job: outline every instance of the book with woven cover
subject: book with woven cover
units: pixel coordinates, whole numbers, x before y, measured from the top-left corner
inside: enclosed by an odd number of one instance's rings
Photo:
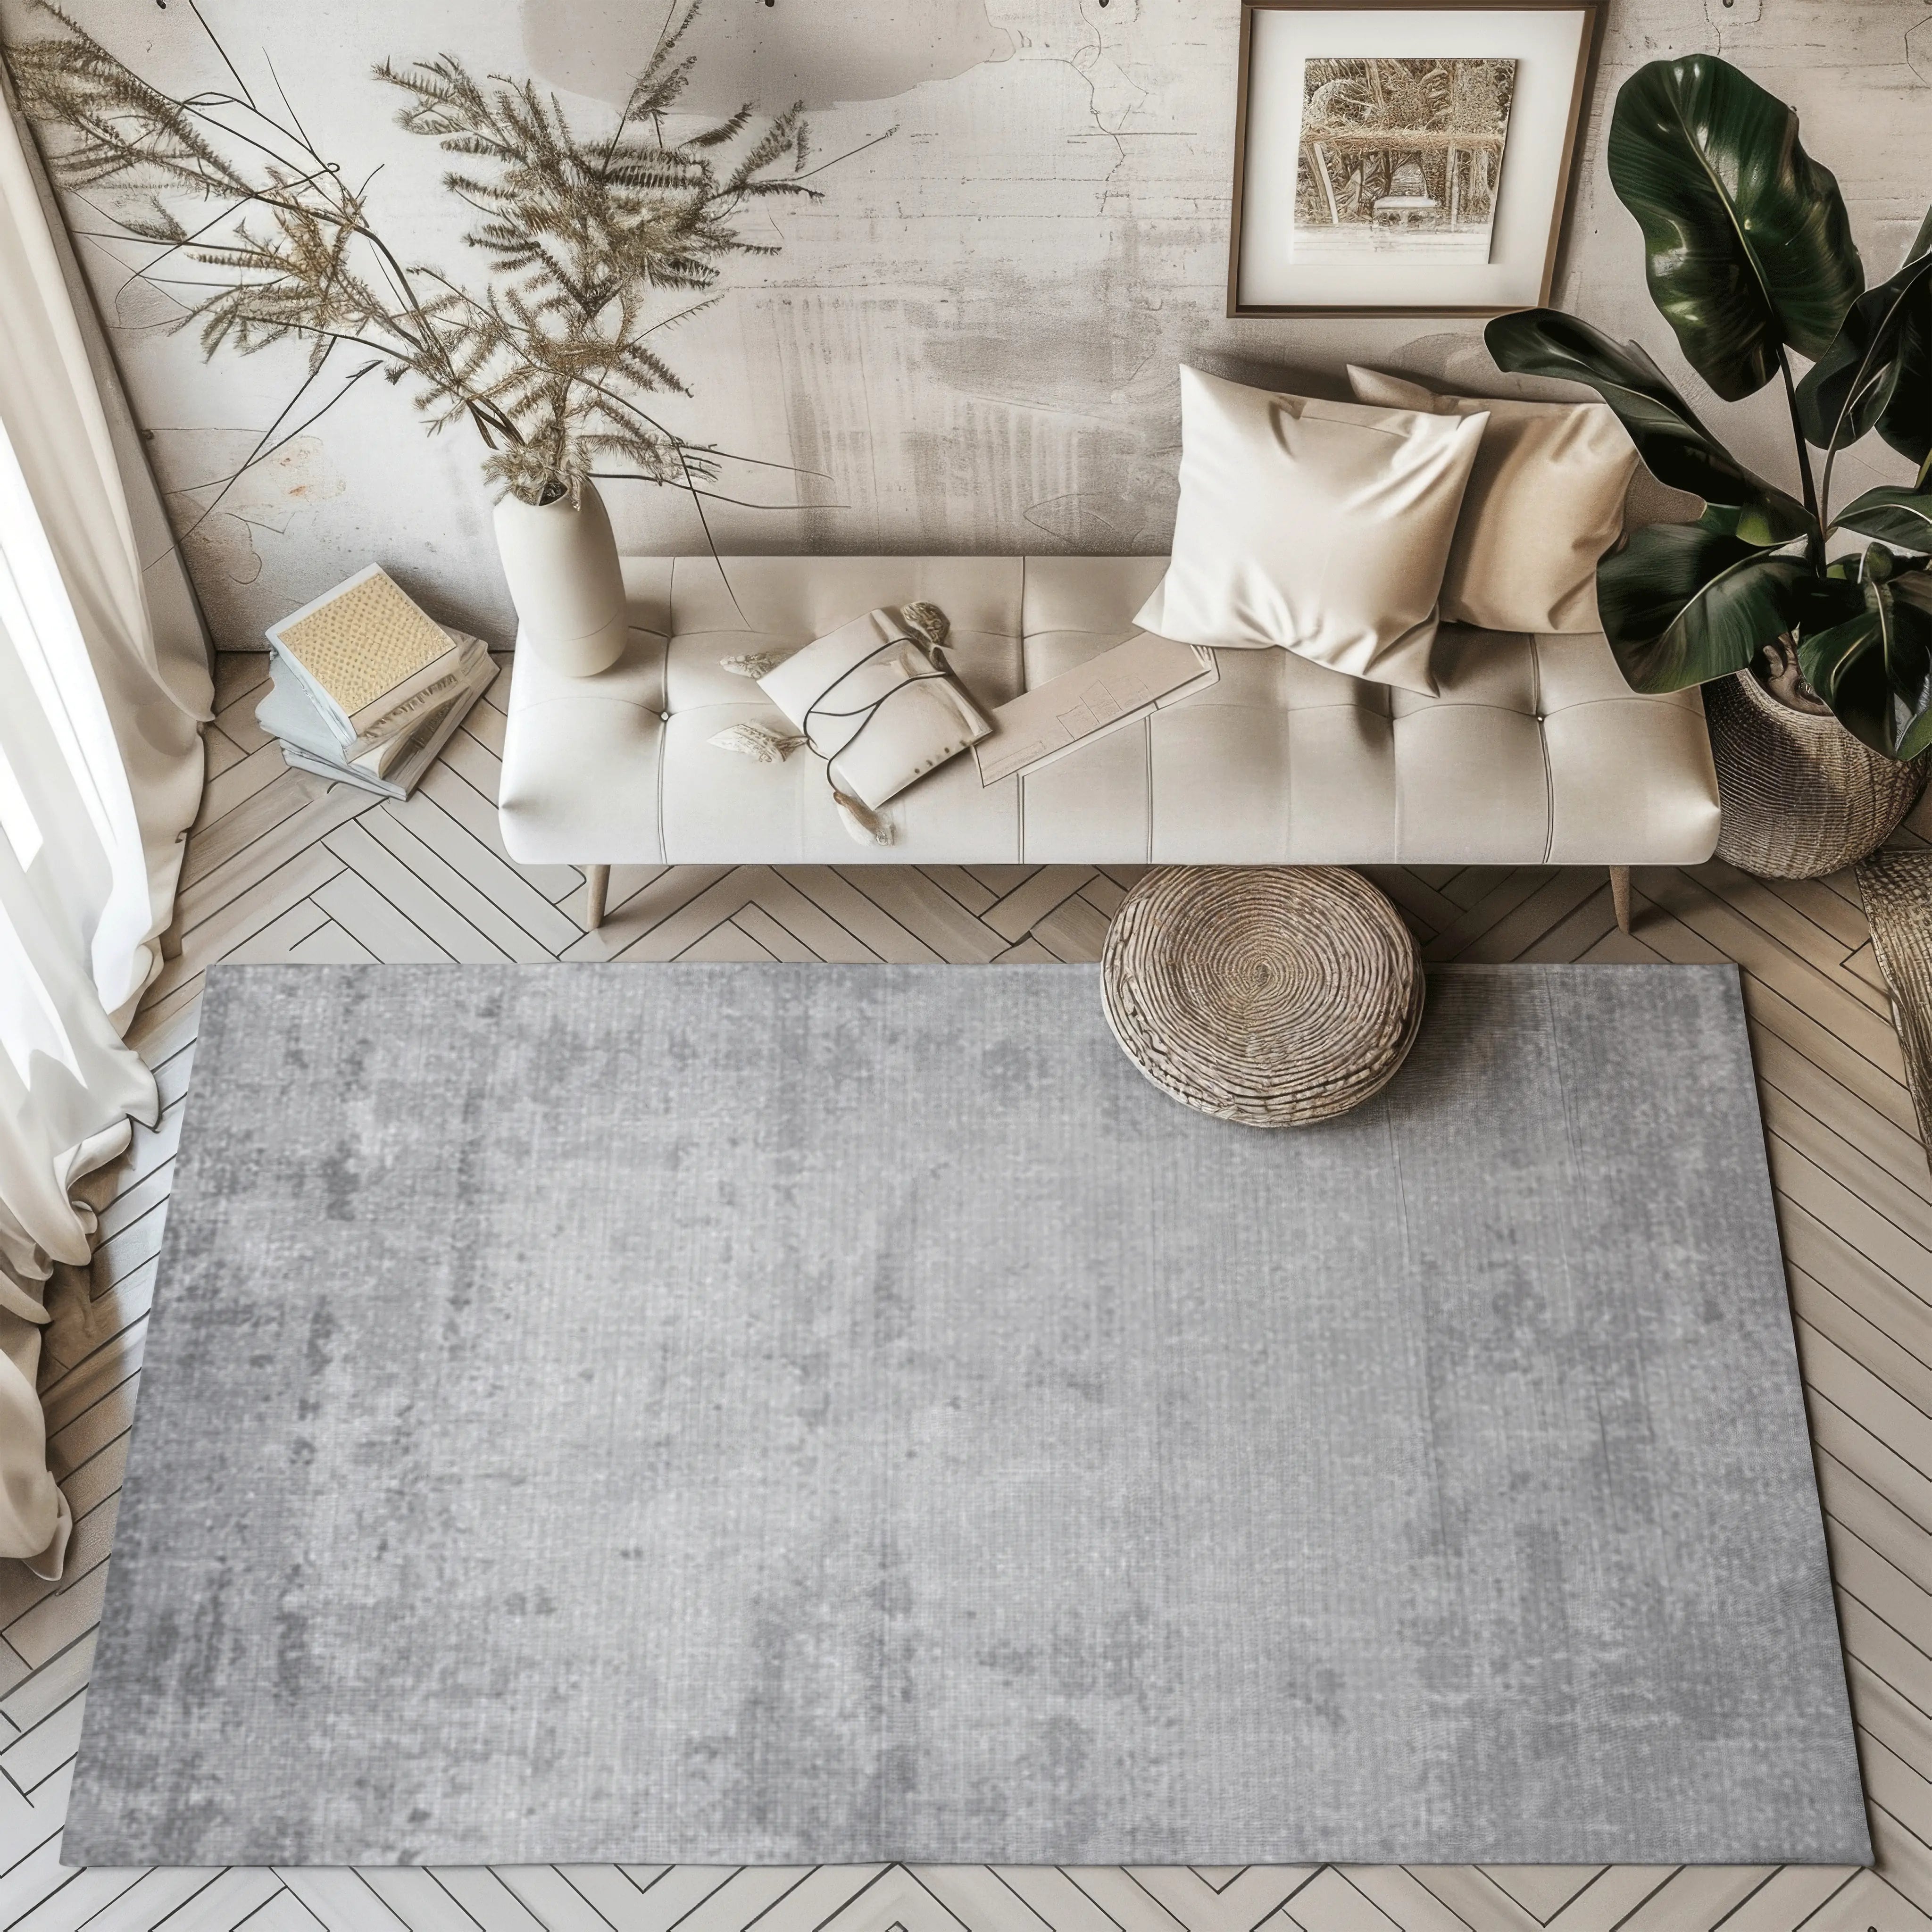
[[[453,692],[460,671],[462,648],[378,566],[370,566],[269,628],[268,640],[329,718],[351,759],[393,736],[440,694]]]
[[[351,759],[329,718],[316,703],[305,681],[294,676],[286,658],[277,658],[272,675],[272,688],[256,708],[256,723],[280,741],[287,764],[333,781],[342,781],[390,799],[405,798],[496,675],[497,668],[480,640],[452,632],[466,649],[465,667],[454,688],[412,712],[397,734],[373,751]]]

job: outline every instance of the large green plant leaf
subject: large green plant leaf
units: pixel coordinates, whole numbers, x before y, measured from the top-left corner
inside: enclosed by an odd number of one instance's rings
[[[1802,503],[1744,467],[1706,430],[1647,352],[1635,343],[1617,343],[1593,326],[1554,309],[1532,309],[1496,317],[1485,327],[1485,341],[1497,366],[1506,370],[1580,382],[1596,389],[1628,429],[1646,466],[1659,481],[1711,502],[1739,508],[1742,535],[1766,546],[1786,542],[1808,532],[1811,523]]]
[[[1842,448],[1879,427],[1886,441],[1922,464],[1932,443],[1932,254],[1921,252],[1888,280],[1862,296],[1850,308],[1837,338],[1797,387],[1799,420],[1806,438],[1822,449]]]
[[[1847,506],[1834,519],[1834,525],[1911,550],[1932,554],[1932,495],[1912,489],[1886,486],[1869,490]]]
[[[1876,424],[1883,441],[1921,466],[1922,482],[1928,462],[1932,462],[1932,283],[1918,284],[1899,327],[1896,352],[1898,375]],[[1908,266],[1921,258],[1932,257],[1932,208],[1928,210],[1906,258]]]
[[[1916,568],[1888,575],[1888,564],[1882,562],[1857,585],[1863,607],[1845,620],[1810,632],[1800,640],[1799,660],[1804,676],[1848,730],[1875,750],[1894,758],[1909,759],[1932,746],[1932,578]]]
[[[1607,146],[1610,178],[1645,233],[1649,290],[1692,365],[1719,395],[1732,400],[1754,393],[1778,374],[1780,344],[1816,359],[1830,347],[1847,310],[1864,289],[1864,272],[1834,176],[1802,149],[1796,112],[1720,58],[1702,54],[1646,64],[1620,88]]]
[[[1772,554],[1730,534],[1721,518],[1690,525],[1662,524],[1636,530],[1621,552],[1604,559],[1598,568],[1598,603],[1606,635],[1628,682],[1640,692],[1666,692],[1707,682],[1744,668],[1765,644],[1791,629],[1798,620],[1803,588],[1813,574],[1803,558]]]

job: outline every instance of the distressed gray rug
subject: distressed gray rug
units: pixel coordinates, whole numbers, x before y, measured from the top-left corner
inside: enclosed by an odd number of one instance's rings
[[[1316,1130],[1270,1135],[1186,1112],[1145,1082],[1112,1042],[1091,968],[236,968],[212,970],[64,1855],[111,1865],[570,1861],[1144,1862],[1864,1861],[1869,1850],[1737,981],[1730,968],[1478,968],[1436,974],[1421,1040],[1402,1077],[1363,1111]]]

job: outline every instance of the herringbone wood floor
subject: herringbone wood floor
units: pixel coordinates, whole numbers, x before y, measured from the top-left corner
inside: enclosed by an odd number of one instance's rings
[[[1932,1187],[1855,889],[1847,879],[1772,888],[1719,866],[1639,872],[1637,938],[1617,934],[1603,874],[1549,870],[1377,870],[1437,960],[1735,960],[1743,967],[1880,1870],[1798,1868],[1091,1870],[881,1868],[64,1871],[57,1856],[196,1023],[201,970],[212,960],[1092,959],[1130,874],[1063,868],[637,870],[613,877],[611,917],[596,936],[581,933],[582,877],[568,867],[515,867],[501,851],[492,804],[503,713],[486,700],[414,799],[392,806],[287,771],[252,721],[262,658],[224,659],[205,811],[190,841],[172,959],[148,995],[133,1038],[156,1070],[166,1111],[116,1168],[89,1184],[104,1212],[94,1267],[57,1282],[45,1380],[55,1464],[79,1520],[66,1581],[56,1588],[0,1564],[0,1926],[169,1932],[1932,1932]],[[1932,834],[1932,805],[1900,838]]]

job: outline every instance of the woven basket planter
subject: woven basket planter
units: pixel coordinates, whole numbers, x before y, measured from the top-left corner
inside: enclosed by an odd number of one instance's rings
[[[1806,878],[1826,875],[1856,862],[1881,844],[1911,808],[1924,785],[1930,757],[1901,764],[1871,751],[1831,716],[1798,712],[1778,701],[1748,670],[1705,686],[1704,698],[1723,808],[1717,856],[1742,870],[1763,878]]]
[[[1355,873],[1340,868],[1163,867],[1148,874],[1130,892],[1109,928],[1102,964],[1106,1017],[1124,1048],[1154,1084],[1183,1102],[1222,1119],[1263,1128],[1303,1125],[1339,1115],[1371,1097],[1391,1079],[1413,1043],[1422,1014],[1425,982],[1415,941],[1389,900]]]

